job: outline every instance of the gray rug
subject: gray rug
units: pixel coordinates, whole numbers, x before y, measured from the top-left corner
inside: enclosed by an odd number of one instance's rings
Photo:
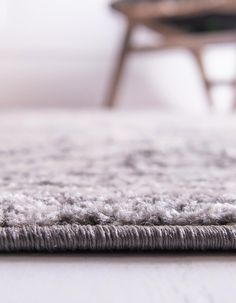
[[[72,113],[19,112],[21,113],[0,113],[0,251],[32,251],[131,250],[181,250],[236,249],[236,117],[178,117],[149,113]]]

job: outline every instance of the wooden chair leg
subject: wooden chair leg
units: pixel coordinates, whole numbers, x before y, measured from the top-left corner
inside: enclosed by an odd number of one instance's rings
[[[207,99],[209,107],[212,107],[213,103],[212,97],[211,96],[210,89],[211,87],[206,75],[204,65],[202,58],[201,50],[199,49],[191,49],[191,51],[199,68],[199,71],[202,78],[205,89],[207,95]]]
[[[107,107],[114,107],[115,103],[116,100],[115,100],[119,84],[122,74],[129,49],[130,42],[133,29],[133,24],[129,23],[128,24],[120,52],[120,53],[117,60],[114,72],[112,76],[111,83],[109,88],[107,97],[104,104]]]

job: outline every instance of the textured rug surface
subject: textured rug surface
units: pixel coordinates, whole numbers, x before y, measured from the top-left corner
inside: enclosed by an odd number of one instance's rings
[[[87,113],[65,113],[21,112],[17,113],[1,113],[0,122],[0,251],[36,251],[117,250],[128,249],[132,250],[175,249],[236,249],[236,117],[176,117],[154,113]]]

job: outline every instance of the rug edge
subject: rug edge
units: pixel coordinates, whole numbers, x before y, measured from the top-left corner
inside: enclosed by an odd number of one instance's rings
[[[108,225],[85,225],[69,224],[67,225],[39,226],[0,227],[0,252],[12,252],[23,251],[34,252],[93,251],[118,251],[127,250],[136,251],[173,250],[236,250],[236,225],[225,225],[195,226],[188,225],[186,226],[150,226],[126,225],[122,226]]]

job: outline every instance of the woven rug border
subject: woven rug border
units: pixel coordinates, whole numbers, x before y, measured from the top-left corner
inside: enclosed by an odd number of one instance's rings
[[[0,227],[0,252],[17,252],[15,251],[44,252],[80,251],[89,250],[93,251],[116,250],[148,251],[159,250],[232,250],[236,249],[236,225],[206,226],[143,226],[127,225],[123,226],[107,225],[80,225],[72,224],[70,225],[38,226],[6,227]]]

